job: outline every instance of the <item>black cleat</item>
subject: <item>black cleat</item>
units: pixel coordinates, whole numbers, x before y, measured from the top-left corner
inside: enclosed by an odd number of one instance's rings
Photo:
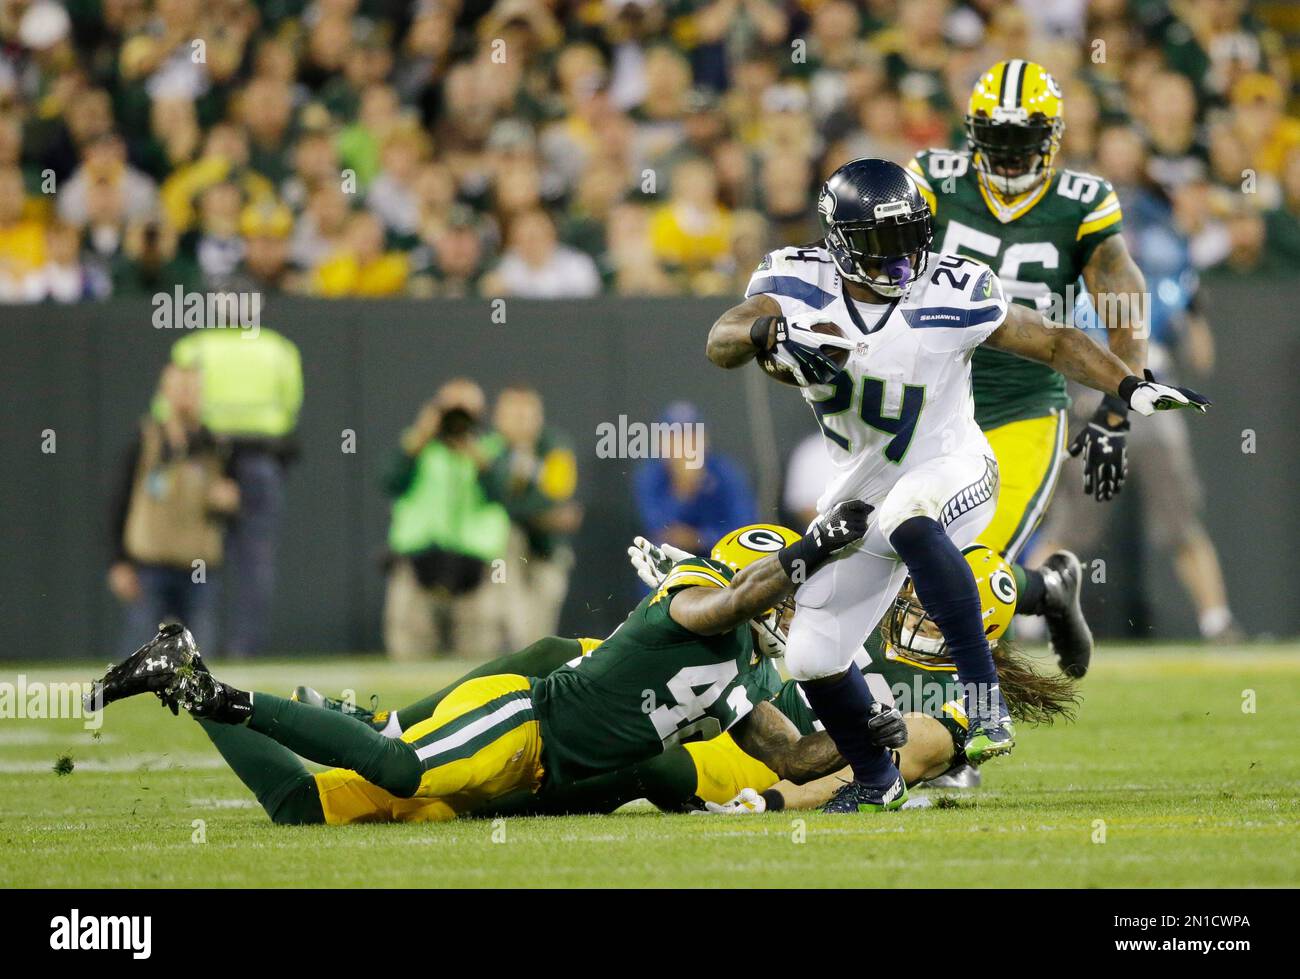
[[[1039,569],[1045,583],[1044,615],[1048,628],[1051,647],[1058,659],[1062,673],[1075,678],[1083,677],[1088,669],[1093,649],[1093,638],[1081,608],[1082,567],[1078,557],[1068,550],[1060,550],[1049,556]]]
[[[192,634],[179,623],[160,624],[157,635],[119,664],[110,668],[103,678],[93,683],[91,692],[82,700],[86,711],[101,709],[108,704],[143,693],[155,693],[167,704],[167,691],[174,685],[179,671],[208,673],[198,656],[198,651]]]
[[[820,810],[824,813],[837,814],[892,811],[902,808],[908,797],[907,785],[900,775],[885,788],[873,787],[855,780],[845,784]]]
[[[250,717],[252,709],[251,695],[218,680],[208,671],[188,670],[178,673],[174,685],[166,691],[164,702],[176,712],[177,707],[185,708],[192,716],[228,724],[242,724]]]

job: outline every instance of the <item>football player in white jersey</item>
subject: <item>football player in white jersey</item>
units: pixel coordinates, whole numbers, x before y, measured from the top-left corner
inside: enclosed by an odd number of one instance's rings
[[[811,246],[779,249],[766,257],[751,280],[746,300],[723,315],[710,330],[707,354],[717,366],[734,369],[760,354],[788,370],[816,415],[838,472],[817,504],[823,515],[838,504],[860,499],[870,507],[867,535],[807,576],[795,594],[798,610],[787,641],[786,663],[855,775],[825,809],[833,813],[899,808],[907,790],[887,752],[872,746],[866,726],[872,698],[852,658],[909,576],[917,596],[940,628],[964,688],[969,728],[965,751],[973,765],[1012,750],[1014,735],[984,631],[978,590],[961,552],[985,527],[997,506],[998,474],[994,454],[974,420],[969,362],[981,343],[1047,364],[1070,378],[1119,398],[1143,415],[1165,408],[1206,408],[1210,402],[1195,392],[1132,376],[1122,361],[1075,329],[1053,325],[1034,310],[1007,302],[993,270],[967,257],[932,253],[931,212],[912,178],[901,166],[865,158],[843,165],[824,183],[818,203],[827,237]],[[801,581],[800,568],[788,568],[793,580]]]

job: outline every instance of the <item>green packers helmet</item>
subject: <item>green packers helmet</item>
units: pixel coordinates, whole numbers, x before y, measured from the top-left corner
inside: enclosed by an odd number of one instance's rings
[[[776,524],[752,524],[731,531],[715,544],[710,556],[713,560],[726,565],[734,572],[738,572],[763,557],[773,554],[801,539],[801,535],[790,529]],[[759,651],[767,657],[778,658],[784,655],[788,618],[793,615],[794,605],[792,597],[787,599],[750,621],[754,628]]]
[[[1016,583],[1009,562],[984,545],[971,545],[962,552],[973,573],[979,594],[985,634],[991,646],[995,646],[1009,627],[1014,616],[1017,599]],[[942,659],[947,644],[939,628],[918,600],[908,578],[882,622],[883,637],[888,644],[898,651],[920,658]]]

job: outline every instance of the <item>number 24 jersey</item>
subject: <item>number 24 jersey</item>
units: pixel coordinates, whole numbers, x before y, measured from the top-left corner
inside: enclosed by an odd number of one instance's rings
[[[883,306],[852,300],[829,253],[819,246],[782,248],[767,255],[751,278],[746,295],[766,294],[778,302],[785,317],[803,326],[832,321],[856,344],[844,369],[830,383],[805,387],[801,392],[815,413],[837,473],[817,505],[822,512],[839,501],[857,498],[878,506],[901,475],[915,465],[952,454],[992,453],[974,418],[970,362],[974,350],[1004,321],[1008,304],[997,276],[983,263],[958,255],[931,253],[922,275],[897,299]]]

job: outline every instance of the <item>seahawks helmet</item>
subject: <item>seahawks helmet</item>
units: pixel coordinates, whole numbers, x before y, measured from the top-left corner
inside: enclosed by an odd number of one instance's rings
[[[772,524],[752,524],[733,530],[716,543],[710,555],[713,560],[728,566],[734,573],[760,559],[798,541],[802,535],[786,527]],[[765,657],[778,658],[784,655],[786,641],[787,617],[793,614],[794,606],[793,599],[788,597],[777,605],[751,620],[759,650]]]
[[[891,298],[901,296],[910,283],[924,274],[933,237],[932,214],[913,178],[903,167],[881,159],[859,159],[839,167],[822,186],[817,206],[826,232],[825,244],[843,278],[868,287],[880,295]]]

